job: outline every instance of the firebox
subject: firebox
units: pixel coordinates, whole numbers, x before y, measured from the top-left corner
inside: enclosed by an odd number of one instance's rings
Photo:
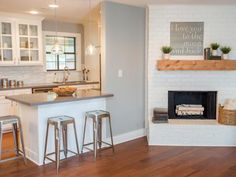
[[[168,94],[168,111],[169,119],[216,119],[217,96],[217,91],[169,91]]]

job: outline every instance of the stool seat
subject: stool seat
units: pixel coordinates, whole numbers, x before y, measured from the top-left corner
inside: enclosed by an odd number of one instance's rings
[[[2,125],[9,124],[17,123],[20,119],[18,116],[12,115],[8,115],[10,116],[4,116],[0,117],[0,122]]]
[[[90,118],[100,118],[109,117],[110,115],[110,113],[106,111],[100,110],[93,110],[95,111],[90,111],[86,112],[86,116]]]
[[[62,115],[64,116],[60,116],[48,118],[48,123],[53,124],[59,124],[57,123],[62,124],[69,124],[74,122],[74,118],[68,116]]]

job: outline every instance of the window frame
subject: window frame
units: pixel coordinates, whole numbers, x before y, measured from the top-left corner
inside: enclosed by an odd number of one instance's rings
[[[68,37],[75,38],[75,53],[76,57],[75,64],[75,69],[69,69],[72,71],[81,71],[81,61],[82,57],[81,42],[81,34],[79,33],[73,33],[59,32],[58,31],[57,36],[62,37]],[[43,34],[43,44],[44,62],[44,70],[47,72],[58,72],[63,71],[63,69],[61,70],[47,70],[46,51],[46,36],[56,36],[56,32],[46,31],[44,31]]]

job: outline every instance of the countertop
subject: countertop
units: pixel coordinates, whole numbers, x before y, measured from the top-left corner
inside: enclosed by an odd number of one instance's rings
[[[51,104],[67,102],[71,102],[76,101],[93,99],[100,98],[112,97],[115,95],[111,94],[106,94],[96,90],[81,90],[77,92],[76,96],[59,97],[54,93],[43,93],[31,94],[27,94],[11,96],[6,96],[6,99],[30,106],[35,106]]]
[[[0,91],[9,90],[25,89],[30,88],[36,88],[51,87],[63,86],[68,85],[84,85],[95,84],[99,84],[99,82],[97,81],[80,81],[76,82],[69,82],[65,84],[61,83],[47,83],[31,84],[24,84],[23,86],[7,87],[1,87],[0,85]]]

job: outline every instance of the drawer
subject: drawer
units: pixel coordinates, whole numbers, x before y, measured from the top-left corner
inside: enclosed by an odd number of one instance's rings
[[[14,95],[14,91],[10,90],[12,91],[0,91],[0,96],[5,96]]]
[[[27,94],[31,94],[32,92],[32,90],[30,89],[22,89],[20,90],[16,90],[14,91],[14,95]]]

